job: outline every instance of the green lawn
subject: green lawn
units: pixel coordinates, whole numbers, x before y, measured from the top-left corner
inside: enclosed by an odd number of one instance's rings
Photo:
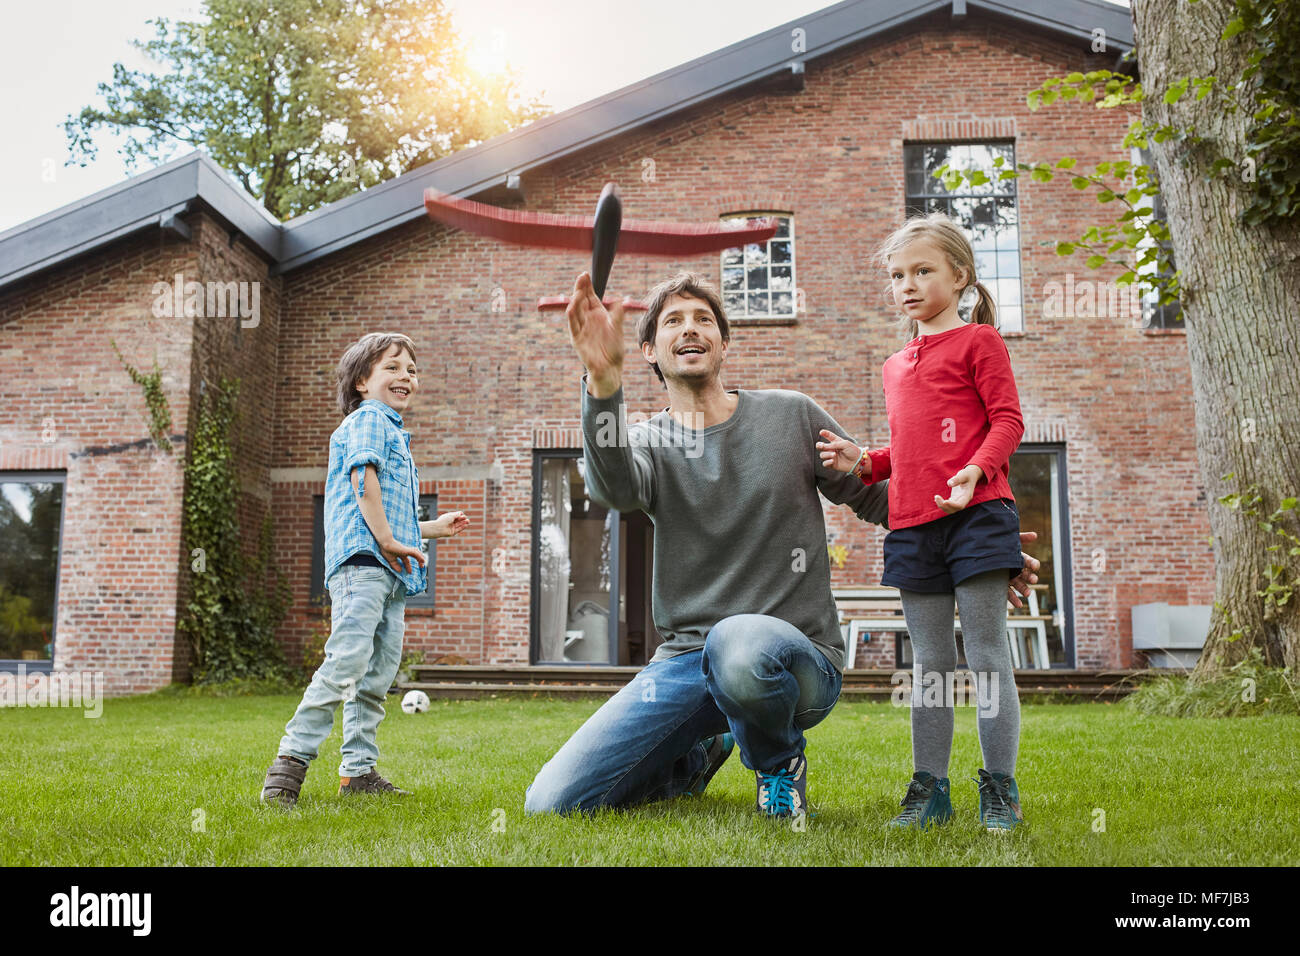
[[[523,864],[832,864],[1295,865],[1300,862],[1299,717],[1271,716],[1216,720],[1142,717],[1116,705],[1024,705],[1018,778],[1028,823],[1009,835],[988,834],[977,826],[975,772],[980,765],[973,708],[959,708],[951,774],[957,818],[936,832],[904,833],[884,830],[911,773],[908,713],[884,703],[842,703],[809,737],[811,815],[804,833],[754,814],[754,780],[734,754],[703,796],[586,817],[524,817],[522,794],[538,768],[597,705],[591,702],[500,700],[436,703],[426,714],[407,716],[389,699],[389,716],[380,728],[381,772],[415,794],[408,798],[337,798],[338,722],[308,778],[299,807],[290,813],[258,804],[260,781],[297,699],[286,697],[202,698],[143,697],[107,701],[102,718],[86,720],[78,710],[0,709],[0,752],[6,755],[0,798],[0,865]],[[1105,811],[1105,832],[1094,832],[1095,809]]]

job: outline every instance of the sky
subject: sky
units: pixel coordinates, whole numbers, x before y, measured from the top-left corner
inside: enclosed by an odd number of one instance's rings
[[[0,20],[0,119],[6,143],[0,154],[0,232],[124,180],[129,174],[117,151],[121,136],[101,133],[97,160],[85,167],[65,166],[67,144],[61,123],[88,105],[103,105],[96,88],[111,79],[116,61],[136,70],[150,65],[129,43],[151,35],[148,18],[196,19],[201,8],[199,0],[53,0],[39,3],[5,0]],[[517,71],[523,92],[540,95],[557,112],[831,5],[827,0],[447,0],[478,68],[490,68],[504,61]],[[172,159],[190,150],[180,143]]]
[[[129,174],[117,152],[120,136],[101,135],[98,159],[86,167],[64,166],[68,147],[61,123],[88,105],[103,105],[96,87],[112,78],[114,62],[142,70],[149,64],[129,43],[151,35],[148,18],[195,19],[202,5],[196,0],[52,0],[40,4],[5,1],[0,21],[0,118],[6,144],[0,155],[0,232],[124,180]],[[558,112],[832,4],[824,0],[512,0],[448,0],[462,36],[471,46],[480,69],[505,61],[518,72],[523,91],[540,95]],[[190,150],[181,144],[176,157]]]

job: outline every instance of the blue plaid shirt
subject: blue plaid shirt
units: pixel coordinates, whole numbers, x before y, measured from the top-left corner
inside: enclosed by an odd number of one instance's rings
[[[391,570],[362,514],[351,484],[351,471],[369,464],[374,466],[378,475],[384,512],[396,541],[415,547],[422,547],[418,519],[418,474],[410,450],[411,433],[402,428],[402,416],[390,406],[378,400],[366,399],[342,421],[331,437],[324,506],[325,552],[325,581],[349,557],[357,553],[371,554],[378,559],[405,584],[408,596],[424,591],[427,586],[427,570],[411,557],[412,572],[399,574]],[[365,492],[363,469],[360,475],[359,491]]]

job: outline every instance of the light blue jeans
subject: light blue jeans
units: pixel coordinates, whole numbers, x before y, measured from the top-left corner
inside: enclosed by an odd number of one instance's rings
[[[327,579],[332,605],[332,632],[324,647],[325,659],[313,677],[280,742],[278,753],[311,762],[332,730],[336,708],[343,703],[343,735],[339,773],[341,777],[362,776],[375,766],[380,755],[376,742],[376,730],[385,715],[383,703],[400,665],[404,628],[405,586],[393,573],[378,567],[342,565]]]
[[[700,739],[731,730],[746,768],[770,772],[782,767],[805,749],[804,730],[823,720],[839,697],[842,675],[803,633],[788,622],[766,615],[744,614],[725,618],[710,630],[703,648],[650,664],[592,715],[541,770],[524,795],[526,813],[585,811],[601,807],[623,807],[682,794],[708,759]]]

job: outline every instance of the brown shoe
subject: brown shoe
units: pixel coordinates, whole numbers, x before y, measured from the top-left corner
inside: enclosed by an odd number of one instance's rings
[[[293,757],[279,755],[266,773],[260,800],[269,803],[277,803],[286,808],[291,808],[296,804],[308,768],[307,764]]]
[[[393,785],[379,774],[376,769],[372,769],[364,775],[355,777],[340,777],[339,795],[362,793],[390,793],[398,795],[410,795],[410,791],[403,790]]]

